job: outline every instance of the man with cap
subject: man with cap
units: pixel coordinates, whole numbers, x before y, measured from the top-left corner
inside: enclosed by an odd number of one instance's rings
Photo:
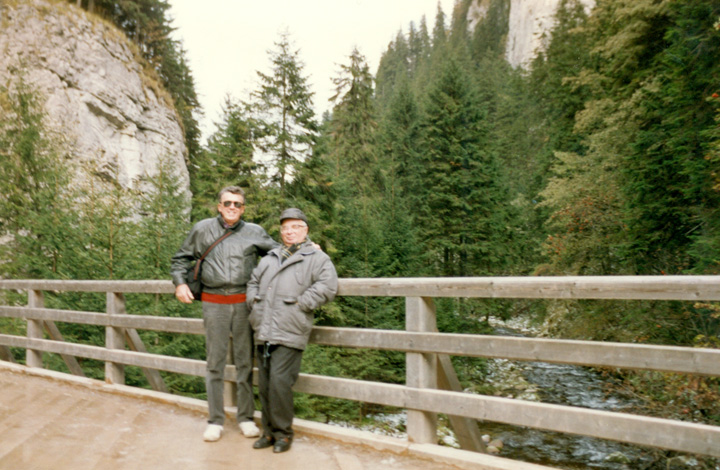
[[[296,207],[284,210],[280,217],[282,246],[271,250],[253,271],[247,286],[247,302],[251,312],[249,318],[254,334],[258,363],[259,394],[262,410],[262,421],[263,435],[252,445],[256,450],[272,446],[275,453],[289,451],[293,438],[292,421],[294,416],[292,387],[297,379],[300,369],[302,354],[308,342],[314,319],[313,311],[334,299],[338,282],[336,270],[328,255],[318,249],[307,238],[309,227],[305,214]]]

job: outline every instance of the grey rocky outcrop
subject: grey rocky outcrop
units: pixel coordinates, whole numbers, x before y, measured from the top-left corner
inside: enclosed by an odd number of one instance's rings
[[[505,45],[505,58],[512,66],[527,68],[539,51],[543,51],[547,47],[551,31],[556,23],[556,14],[562,0],[509,0],[508,25],[508,33]],[[485,18],[489,12],[490,0],[475,0],[471,3],[468,13],[468,25],[472,28]],[[595,4],[595,0],[578,0],[585,8],[588,13]]]
[[[70,154],[80,170],[78,182],[83,183],[92,177],[99,187],[110,182],[125,188],[142,189],[140,178],[151,178],[158,173],[159,165],[163,159],[168,159],[181,185],[182,191],[188,193],[189,181],[182,125],[168,93],[158,84],[153,72],[143,65],[135,46],[114,26],[69,3],[49,0],[0,1],[0,86],[8,87],[20,77],[42,96],[49,126],[55,133],[62,136]]]

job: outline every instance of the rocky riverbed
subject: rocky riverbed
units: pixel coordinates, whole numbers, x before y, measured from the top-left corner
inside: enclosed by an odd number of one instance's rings
[[[657,451],[600,439],[572,435],[489,422],[478,423],[489,451],[510,459],[547,465],[555,468],[571,470],[589,469],[614,470],[667,469],[671,470],[704,469],[693,456],[678,456],[658,462]],[[501,359],[490,359],[486,386],[494,390],[496,396],[525,400],[610,411],[628,411],[633,405],[632,400],[612,391],[616,389],[608,378],[591,368],[572,365],[513,361]],[[374,415],[373,423],[360,427],[365,430],[398,437],[405,437],[406,417],[404,413]],[[533,336],[538,334],[523,321],[502,322],[494,320],[492,324],[497,335],[518,336]],[[442,444],[458,448],[454,434],[442,417],[439,424],[439,437]]]

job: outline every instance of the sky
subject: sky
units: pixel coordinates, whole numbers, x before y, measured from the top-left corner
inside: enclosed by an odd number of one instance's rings
[[[411,20],[417,27],[424,14],[428,29],[431,33],[439,4],[449,21],[455,0],[169,0],[170,8],[169,15],[175,28],[174,38],[181,41],[195,81],[197,93],[205,114],[200,123],[204,141],[215,129],[215,124],[221,120],[222,105],[228,95],[236,99],[247,99],[250,92],[258,87],[258,71],[271,74],[271,64],[268,51],[275,50],[281,34],[287,30],[294,50],[299,50],[299,58],[304,64],[303,72],[314,95],[314,101],[317,117],[330,108],[329,98],[333,95],[332,79],[338,76],[340,65],[347,65],[354,46],[365,56],[372,73],[376,73],[380,57],[400,30],[407,34]]]

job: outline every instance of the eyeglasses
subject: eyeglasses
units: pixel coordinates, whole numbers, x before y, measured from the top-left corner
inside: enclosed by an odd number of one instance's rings
[[[294,224],[292,225],[285,225],[280,228],[281,233],[286,233],[292,231],[297,231],[303,228],[307,227],[308,226],[304,224],[300,225],[298,224]]]
[[[224,201],[222,203],[224,207],[229,207],[232,205],[234,205],[234,207],[239,208],[243,207],[245,205],[244,202],[236,201]]]

